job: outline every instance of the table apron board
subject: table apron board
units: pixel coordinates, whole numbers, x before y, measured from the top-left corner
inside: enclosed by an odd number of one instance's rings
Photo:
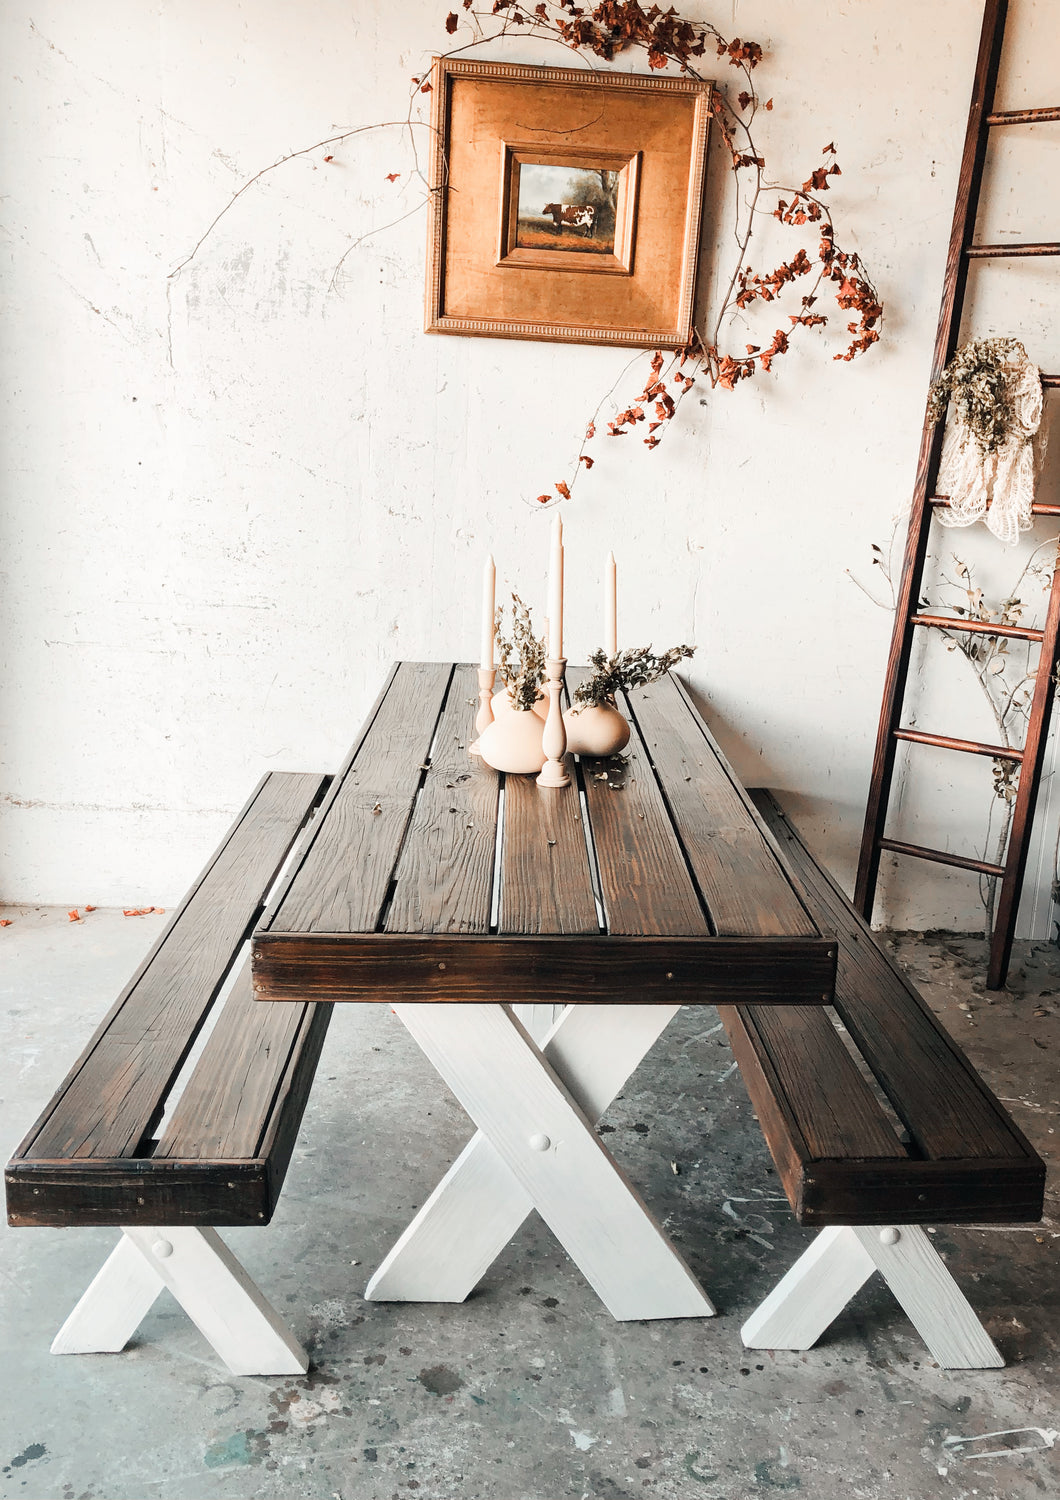
[[[834,997],[837,949],[835,939],[824,937],[697,937],[410,934],[257,932],[251,945],[254,994],[259,1000],[343,1002],[594,1003],[829,1005]]]

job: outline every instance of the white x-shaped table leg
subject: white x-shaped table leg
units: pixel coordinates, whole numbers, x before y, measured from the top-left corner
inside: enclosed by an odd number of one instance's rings
[[[568,1007],[539,1048],[508,1007],[497,1004],[400,1004],[394,1009],[480,1129],[373,1276],[365,1295],[374,1300],[463,1301],[533,1208],[540,1213],[617,1320],[713,1315],[712,1305],[592,1127],[679,1008],[674,1006],[602,1005]]]
[[[308,1355],[214,1228],[125,1226],[121,1239],[59,1331],[51,1347],[53,1354],[117,1352],[124,1348],[163,1288],[167,1286],[233,1373],[239,1375],[301,1374],[308,1368]]]

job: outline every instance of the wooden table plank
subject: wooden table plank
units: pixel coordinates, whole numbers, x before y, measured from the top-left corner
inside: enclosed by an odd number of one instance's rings
[[[324,810],[319,826],[283,899],[266,919],[268,926],[286,931],[372,932],[379,923],[452,672],[450,663],[401,663],[363,741]]]
[[[114,1158],[133,1155],[147,1137],[175,1077],[260,910],[262,891],[276,874],[321,792],[321,777],[273,772],[264,780],[239,821],[97,1033],[96,1039],[58,1095],[36,1134],[24,1144],[24,1155],[32,1159],[75,1157]]]
[[[304,934],[275,932],[258,934],[254,941],[254,980],[258,998],[275,1000],[504,1002],[509,1003],[698,1003],[819,1004],[831,996],[836,949],[833,939],[592,935]]]
[[[716,931],[721,935],[814,935],[819,931],[756,821],[754,814],[704,725],[685,702],[675,681],[669,677],[631,694],[628,702],[666,796],[671,816]]]
[[[423,789],[419,795],[396,872],[394,893],[385,922],[386,932],[450,932],[483,933],[489,932],[500,780],[498,774],[466,751],[474,732],[478,685],[475,669],[466,665],[456,667]]]
[[[709,934],[710,928],[637,727],[634,723],[629,744],[621,756],[602,758],[580,757],[580,761],[608,931],[613,934]],[[587,674],[585,669],[568,669],[568,686],[572,691]]]
[[[594,934],[600,931],[579,804],[573,757],[565,759],[572,784],[559,790],[539,787],[533,777],[509,775],[505,779],[505,791],[499,932],[514,934]]]

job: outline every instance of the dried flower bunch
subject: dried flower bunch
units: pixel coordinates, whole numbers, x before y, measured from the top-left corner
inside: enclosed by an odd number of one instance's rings
[[[504,634],[504,607],[498,608],[495,614],[496,638],[499,672],[505,683],[513,708],[526,711],[532,710],[539,696],[540,686],[544,678],[546,657],[545,640],[534,635],[530,612],[519,596],[513,592],[511,608],[511,635]]]
[[[654,654],[651,647],[629,648],[609,658],[602,647],[590,654],[589,660],[594,669],[593,675],[575,689],[574,695],[574,709],[589,707],[614,707],[617,693],[653,683],[663,676],[679,661],[693,656],[695,648],[683,644],[669,649],[660,655]]]
[[[958,349],[942,375],[931,387],[927,417],[933,426],[945,418],[947,407],[952,404],[956,421],[972,432],[982,454],[993,452],[1003,445],[1011,430],[1015,415],[1012,397],[1011,365],[1014,360],[1026,361],[1024,345],[1014,338],[998,337],[971,341]]]

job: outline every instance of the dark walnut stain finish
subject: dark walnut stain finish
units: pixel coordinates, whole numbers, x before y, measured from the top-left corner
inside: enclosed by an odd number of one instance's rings
[[[581,771],[609,934],[708,935],[710,928],[637,727],[632,724],[630,743],[621,756],[602,758],[581,757]],[[584,673],[568,673],[570,689],[575,688]]]
[[[488,933],[490,921],[499,785],[499,778],[481,760],[468,754],[467,747],[473,737],[478,691],[477,675],[472,667],[460,666],[455,670],[423,786],[418,798],[395,874],[394,893],[385,922],[386,932],[443,932]]]
[[[540,788],[533,777],[500,776],[466,754],[476,706],[476,675],[469,666],[399,664],[323,810],[306,852],[253,938],[254,991],[258,999],[557,1002],[595,999],[699,1002],[737,996],[745,1003],[819,1004],[833,995],[835,942],[820,934],[774,844],[674,680],[634,697],[635,721],[629,754],[615,763],[569,760],[571,785],[558,790]],[[593,890],[597,874],[603,925]]]
[[[718,935],[816,936],[817,929],[782,863],[758,827],[738,785],[704,725],[671,677],[631,694],[630,705],[668,805],[673,824]]]
[[[768,793],[752,794],[808,894],[821,926],[838,932],[839,952],[835,1007],[872,1078],[908,1136],[904,1141],[823,1008],[812,1012],[780,1007],[722,1007],[720,1013],[789,1200],[801,1221],[813,1225],[955,1222],[1031,1222],[1041,1217],[1045,1168],[1040,1158],[833,881],[823,873]]]
[[[371,932],[377,929],[409,823],[452,674],[450,664],[401,663],[368,729],[322,813],[317,831],[277,909],[267,915],[266,924],[272,929],[312,932]]]
[[[737,939],[666,937],[519,935],[470,936],[263,934],[256,940],[254,974],[260,995],[279,1000],[305,996],[314,1000],[467,1003],[547,1001],[551,1003],[713,1003],[739,996],[744,1002],[774,1005],[820,1003],[834,981],[834,944],[829,940]]]
[[[275,1207],[332,1011],[303,1001],[268,1008],[253,1004],[248,967],[239,974],[158,1142],[151,1138],[187,1054],[205,1022],[287,853],[329,783],[321,776],[272,774],[264,779],[215,856],[6,1169],[8,1220],[13,1224],[259,1224],[267,1221]]]

